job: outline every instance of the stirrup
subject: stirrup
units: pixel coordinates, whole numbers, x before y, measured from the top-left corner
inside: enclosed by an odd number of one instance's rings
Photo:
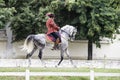
[[[55,45],[51,50],[56,50],[57,49]]]
[[[54,46],[53,47],[51,50],[55,50],[59,49],[59,44],[57,44]]]

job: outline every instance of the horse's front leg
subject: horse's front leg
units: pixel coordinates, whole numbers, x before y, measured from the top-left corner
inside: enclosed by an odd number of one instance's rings
[[[61,49],[60,53],[60,57],[61,57],[59,62],[56,67],[60,65],[64,58],[64,50]]]
[[[74,67],[76,67],[73,62],[72,58],[71,58],[69,53],[68,48],[65,50],[65,52],[71,63]]]

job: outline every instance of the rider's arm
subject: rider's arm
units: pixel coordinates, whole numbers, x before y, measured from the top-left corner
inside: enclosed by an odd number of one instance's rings
[[[50,23],[50,26],[57,30],[59,30],[59,28],[55,23],[53,19],[51,19],[49,25]]]

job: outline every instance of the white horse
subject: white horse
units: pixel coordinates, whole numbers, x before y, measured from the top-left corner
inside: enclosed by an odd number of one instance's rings
[[[30,58],[37,49],[39,49],[39,55],[38,56],[41,61],[42,57],[43,50],[46,46],[47,43],[46,36],[45,34],[38,34],[36,35],[29,35],[26,39],[23,46],[23,50],[26,50],[28,54],[27,54],[26,58]],[[77,29],[74,27],[70,25],[66,25],[62,27],[59,32],[61,36],[61,43],[59,45],[59,49],[61,54],[61,58],[58,64],[56,65],[59,66],[63,60],[64,53],[66,53],[67,56],[72,64],[73,64],[72,60],[69,54],[68,47],[68,42],[69,40],[72,41],[75,39],[75,36],[77,32]]]

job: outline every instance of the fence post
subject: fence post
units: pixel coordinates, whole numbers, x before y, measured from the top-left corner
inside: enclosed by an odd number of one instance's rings
[[[25,80],[30,80],[30,73],[29,69],[26,69]]]
[[[90,80],[94,80],[94,71],[92,70],[90,70]]]

